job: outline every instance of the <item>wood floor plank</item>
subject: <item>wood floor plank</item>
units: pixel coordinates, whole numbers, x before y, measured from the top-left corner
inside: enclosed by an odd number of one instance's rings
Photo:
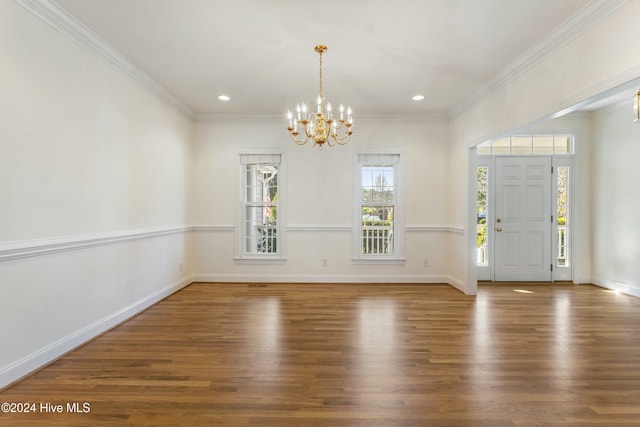
[[[403,284],[228,284],[196,283],[178,292],[143,313],[0,393],[0,402],[37,404],[37,410],[30,413],[0,413],[0,426],[44,425],[193,426],[199,425],[260,426],[640,426],[640,299],[613,293],[589,285],[481,284],[477,297],[465,296],[447,285]],[[50,413],[40,407],[47,404],[64,406],[62,413]],[[89,412],[69,412],[87,403]]]

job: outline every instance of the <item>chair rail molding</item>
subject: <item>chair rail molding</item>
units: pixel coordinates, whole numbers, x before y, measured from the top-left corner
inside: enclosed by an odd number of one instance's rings
[[[113,232],[100,233],[48,238],[42,239],[19,241],[0,242],[0,262],[23,258],[46,255],[55,253],[71,251],[137,240],[153,238],[166,235],[183,233],[191,231],[191,227],[185,226],[175,226],[171,227],[164,227]]]

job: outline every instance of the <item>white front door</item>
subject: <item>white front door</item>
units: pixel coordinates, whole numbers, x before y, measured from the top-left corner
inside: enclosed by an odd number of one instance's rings
[[[494,280],[499,281],[551,281],[552,276],[551,243],[552,214],[551,205],[551,157],[496,157],[495,214],[494,218],[495,254]]]

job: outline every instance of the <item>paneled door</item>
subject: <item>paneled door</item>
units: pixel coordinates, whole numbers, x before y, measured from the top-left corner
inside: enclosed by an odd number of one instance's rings
[[[552,276],[551,265],[552,241],[551,176],[551,157],[496,157],[496,164],[494,233],[495,239],[494,251],[495,256],[494,279],[498,281],[551,281]]]

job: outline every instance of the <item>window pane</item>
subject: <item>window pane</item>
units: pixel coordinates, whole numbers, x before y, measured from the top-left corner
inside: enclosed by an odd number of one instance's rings
[[[388,203],[394,201],[394,188],[393,167],[385,166],[362,166],[362,201],[370,203]]]
[[[380,206],[362,205],[362,244],[361,253],[366,254],[394,254],[393,237],[394,222],[393,219],[393,205]]]
[[[487,155],[491,154],[491,143],[484,143],[477,146],[477,154],[480,155]]]
[[[492,153],[495,154],[510,154],[510,138],[505,138],[497,140],[496,140],[491,143],[492,147]]]
[[[532,153],[532,136],[513,136],[511,139],[511,154],[518,155],[524,155]]]
[[[485,165],[477,168],[477,222],[476,226],[477,240],[477,266],[488,266],[488,258],[487,223],[487,202],[488,190],[487,181],[488,169]]]
[[[553,136],[542,135],[540,136],[533,136],[533,154],[553,154],[554,148],[554,140]]]
[[[360,231],[361,239],[360,253],[371,255],[388,254],[393,255],[395,251],[393,234],[394,230],[395,189],[394,166],[390,164],[376,164],[374,165],[361,165],[361,199],[360,203],[361,217]],[[366,156],[362,156],[369,161],[378,161]]]
[[[569,171],[569,166],[561,166],[557,168],[557,232],[557,265],[564,267],[569,266],[569,225],[568,221]]]
[[[572,142],[572,135],[554,135],[554,150],[555,154],[569,154],[573,153]]]
[[[243,246],[244,253],[258,254],[263,253],[277,253],[277,217],[278,195],[278,164],[260,163],[258,164],[245,164],[245,192],[244,206]]]

